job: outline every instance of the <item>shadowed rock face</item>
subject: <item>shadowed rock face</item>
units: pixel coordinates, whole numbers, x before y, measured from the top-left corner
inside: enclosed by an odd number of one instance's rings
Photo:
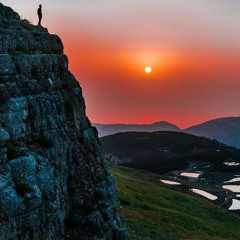
[[[45,239],[126,239],[126,234],[124,230],[119,228],[120,220],[115,214],[115,188],[113,180],[103,160],[96,130],[91,125],[85,114],[85,104],[79,84],[69,71],[67,58],[63,53],[63,46],[59,37],[48,33],[47,29],[31,25],[26,21],[22,20],[13,10],[0,4],[0,226],[0,239]]]

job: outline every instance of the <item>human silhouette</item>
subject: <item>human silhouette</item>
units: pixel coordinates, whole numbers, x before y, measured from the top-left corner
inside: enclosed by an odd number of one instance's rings
[[[42,14],[42,4],[41,6],[40,4],[37,12],[39,20],[38,25],[41,26]]]

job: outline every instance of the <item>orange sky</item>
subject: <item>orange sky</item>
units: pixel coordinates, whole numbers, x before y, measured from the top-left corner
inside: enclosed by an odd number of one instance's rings
[[[219,50],[196,51],[192,50],[178,52],[176,51],[172,52],[168,49],[157,49],[149,51],[138,51],[137,46],[120,49],[109,43],[91,40],[87,34],[87,39],[81,38],[81,41],[72,45],[72,41],[66,39],[70,44],[66,50],[68,55],[75,60],[69,63],[71,69],[79,79],[84,91],[88,109],[88,114],[92,121],[103,123],[150,123],[155,121],[166,120],[174,123],[182,127],[186,127],[213,118],[228,116],[235,116],[239,115],[238,101],[240,103],[240,70],[239,66],[240,60],[240,54],[225,49]],[[144,72],[144,68],[149,65],[152,67],[152,73],[148,75]]]
[[[183,127],[195,124],[214,118],[229,116],[240,116],[239,104],[240,100],[240,31],[239,27],[240,17],[240,2],[233,0],[190,0],[131,0],[113,1],[107,0],[100,2],[96,0],[86,1],[69,0],[68,2],[62,0],[49,2],[45,0],[42,1],[44,15],[43,24],[49,28],[50,32],[58,34],[64,42],[65,52],[69,56],[70,68],[82,86],[87,108],[87,114],[92,122],[105,123],[148,123],[165,120]],[[3,4],[8,4],[34,23],[36,22],[36,4],[23,0],[26,4],[5,0]],[[152,74],[146,74],[143,69],[148,65],[152,67]]]

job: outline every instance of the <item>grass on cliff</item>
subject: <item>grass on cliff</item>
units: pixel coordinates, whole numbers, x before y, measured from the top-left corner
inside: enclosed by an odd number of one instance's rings
[[[236,215],[213,204],[206,200],[194,197],[185,193],[173,190],[165,186],[147,174],[141,171],[123,167],[111,169],[112,173],[116,180],[117,184],[117,199],[118,213],[122,220],[122,225],[127,228],[130,239],[177,240],[233,240],[240,239],[240,227],[239,229],[240,218]]]

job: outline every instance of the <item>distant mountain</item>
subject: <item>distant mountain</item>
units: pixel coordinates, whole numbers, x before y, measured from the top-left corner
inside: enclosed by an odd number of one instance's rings
[[[158,173],[165,173],[174,170],[188,168],[189,163],[198,161],[206,163],[211,166],[208,170],[217,171],[217,170],[224,171],[239,172],[240,168],[239,166],[229,168],[222,163],[226,161],[239,162],[240,156],[240,150],[233,147],[229,147],[214,140],[210,140],[203,137],[199,137],[185,133],[179,132],[161,132],[155,132],[151,133],[145,132],[132,132],[120,133],[103,137],[100,139],[103,149],[105,157],[111,162],[128,166],[147,170]]]
[[[226,144],[226,145],[233,146],[240,148],[240,117],[229,117],[227,118],[222,118],[216,119],[188,128],[184,130],[185,132],[199,136],[204,136],[213,139],[215,139]]]
[[[228,117],[226,118],[222,118],[211,120],[195,126],[185,129],[181,129],[175,125],[165,121],[158,122],[151,124],[144,124],[140,125],[136,124],[93,124],[97,129],[100,137],[110,135],[121,132],[146,132],[167,131],[184,132],[198,136],[206,137],[211,139],[215,139],[227,145],[236,147],[240,149],[240,117]]]
[[[98,123],[92,124],[97,128],[99,135],[99,137],[110,135],[121,132],[133,132],[131,131],[140,132],[146,132],[165,131],[180,131],[180,128],[173,124],[169,123],[165,121],[160,121],[162,122],[158,122],[151,124],[144,124],[140,125],[136,124],[96,124]]]

